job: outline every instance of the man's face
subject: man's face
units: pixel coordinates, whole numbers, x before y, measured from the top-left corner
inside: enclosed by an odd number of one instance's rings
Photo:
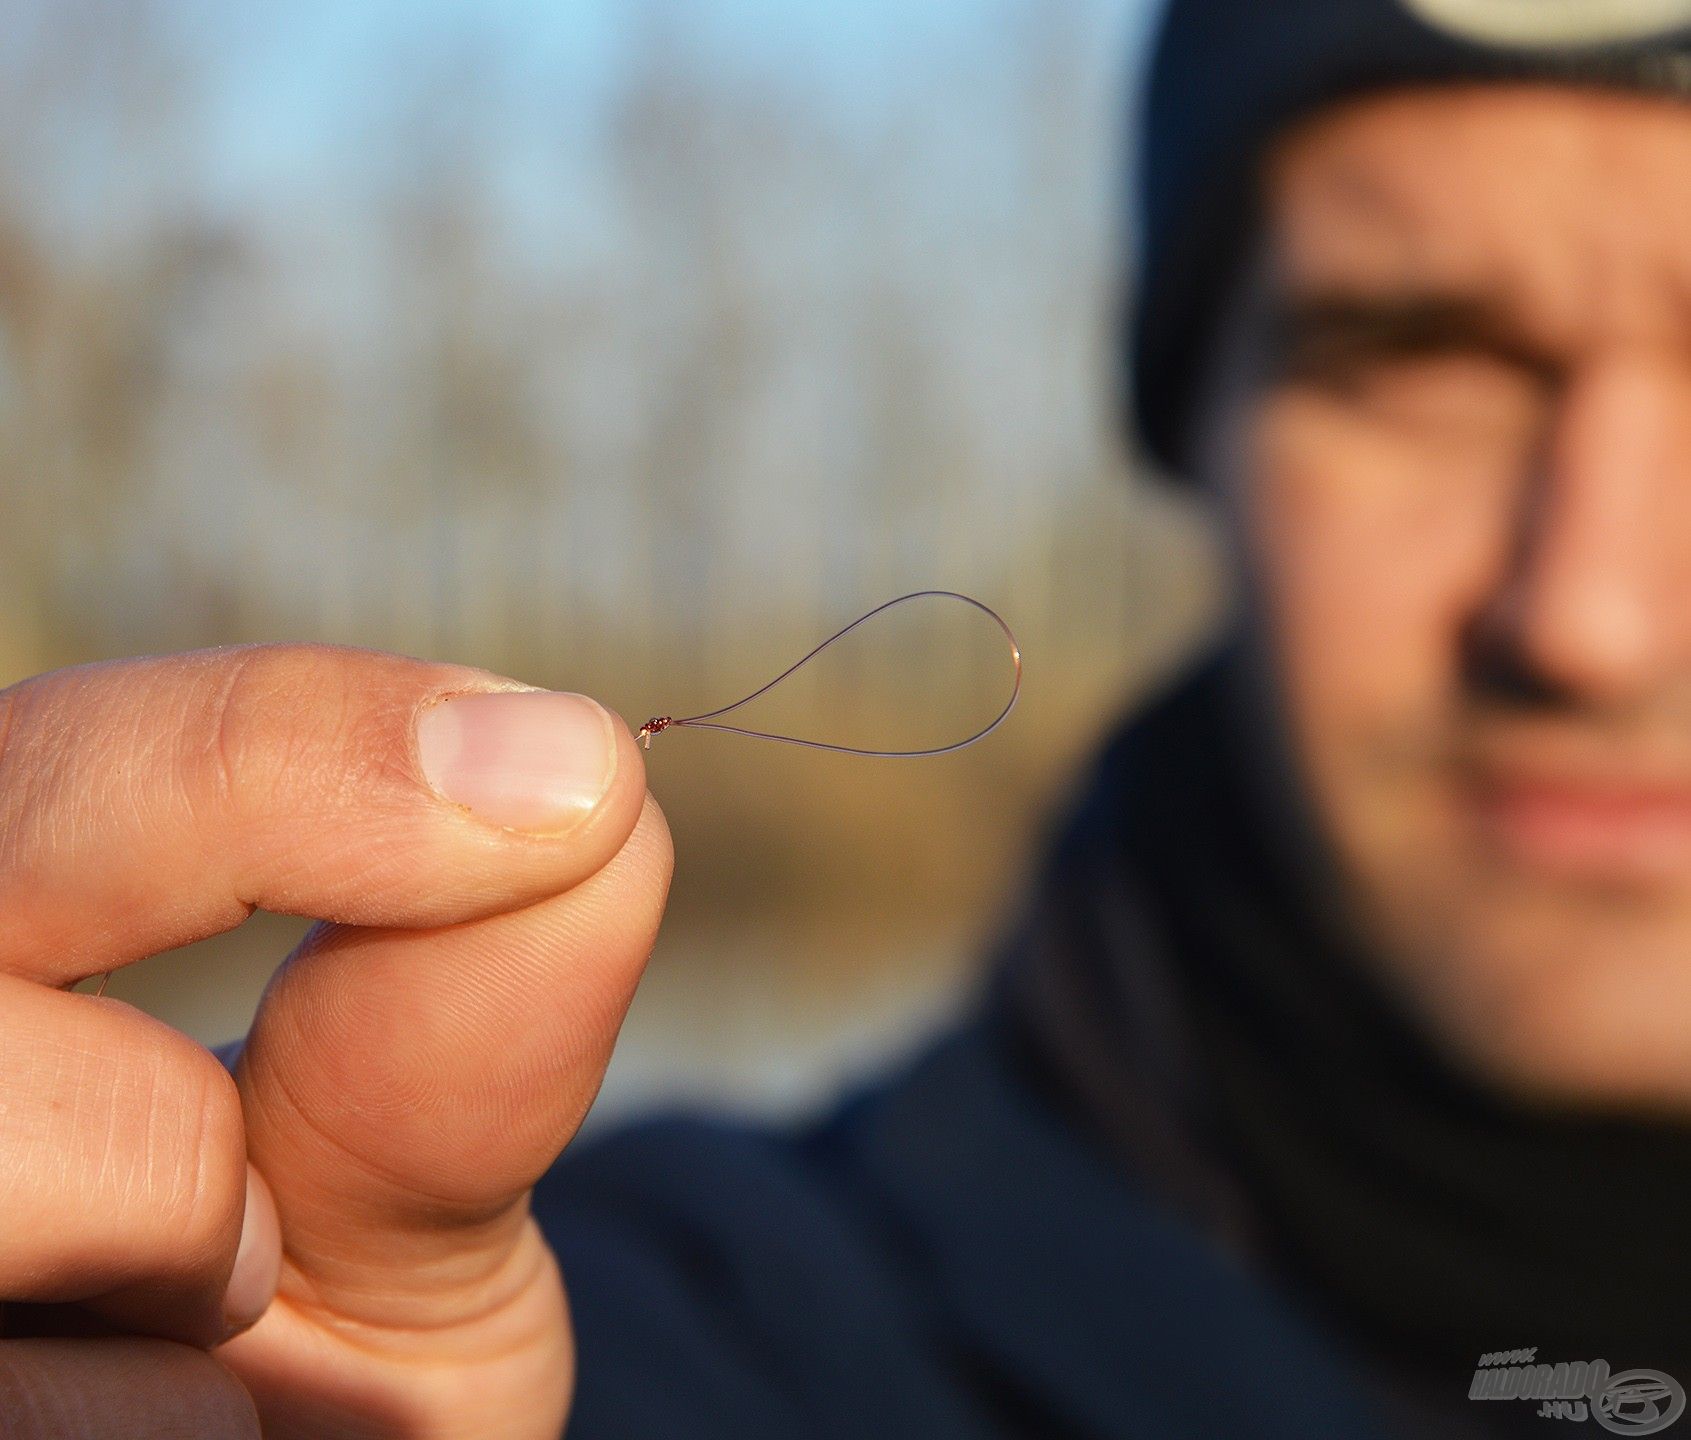
[[[1528,1093],[1626,1103],[1691,1105],[1691,105],[1549,86],[1402,92],[1333,110],[1289,135],[1268,165],[1268,372],[1244,413],[1240,520],[1257,569],[1290,718],[1310,787],[1396,982],[1472,1062]]]

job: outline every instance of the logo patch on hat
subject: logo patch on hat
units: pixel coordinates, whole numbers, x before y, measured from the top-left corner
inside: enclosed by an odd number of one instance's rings
[[[1648,38],[1691,25],[1691,0],[1401,0],[1405,7],[1428,23],[1466,39],[1489,44],[1534,47],[1544,49],[1595,45]]]

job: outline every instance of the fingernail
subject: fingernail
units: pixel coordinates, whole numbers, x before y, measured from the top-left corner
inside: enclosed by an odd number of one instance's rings
[[[224,1295],[223,1315],[233,1334],[258,1322],[274,1299],[279,1280],[281,1260],[281,1242],[277,1212],[269,1187],[256,1170],[248,1163],[244,1216],[234,1269]]]
[[[552,833],[567,830],[593,812],[609,788],[616,768],[616,739],[610,714],[588,696],[565,692],[523,691],[460,695],[438,702],[420,714],[417,738],[420,763],[427,780],[440,795],[498,826]]]

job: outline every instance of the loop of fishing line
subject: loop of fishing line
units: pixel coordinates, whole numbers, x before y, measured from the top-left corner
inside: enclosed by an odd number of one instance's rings
[[[954,591],[933,589],[913,592],[895,598],[875,607],[820,643],[814,649],[763,686],[731,704],[689,717],[656,716],[644,723],[635,736],[650,750],[652,736],[674,728],[693,728],[717,730],[738,735],[842,753],[887,758],[912,758],[945,754],[972,745],[993,731],[1007,718],[1017,701],[1022,679],[1022,657],[1012,630],[998,613],[977,599]],[[948,598],[968,604],[988,615],[1002,630],[1008,643],[1014,671],[1012,689],[1003,707],[989,724],[960,741],[937,747],[906,750],[873,749],[826,742],[714,723],[715,718],[741,708],[774,688],[838,640],[878,614],[894,606],[927,597]]]

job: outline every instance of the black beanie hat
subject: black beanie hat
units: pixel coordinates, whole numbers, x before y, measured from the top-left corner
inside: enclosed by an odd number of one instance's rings
[[[1254,231],[1257,164],[1266,145],[1288,123],[1330,102],[1373,90],[1438,82],[1532,80],[1608,85],[1691,97],[1691,0],[1170,0],[1152,54],[1141,118],[1136,204],[1138,218],[1136,296],[1128,327],[1129,395],[1138,434],[1154,459],[1178,474],[1189,458],[1194,399],[1235,270]]]

